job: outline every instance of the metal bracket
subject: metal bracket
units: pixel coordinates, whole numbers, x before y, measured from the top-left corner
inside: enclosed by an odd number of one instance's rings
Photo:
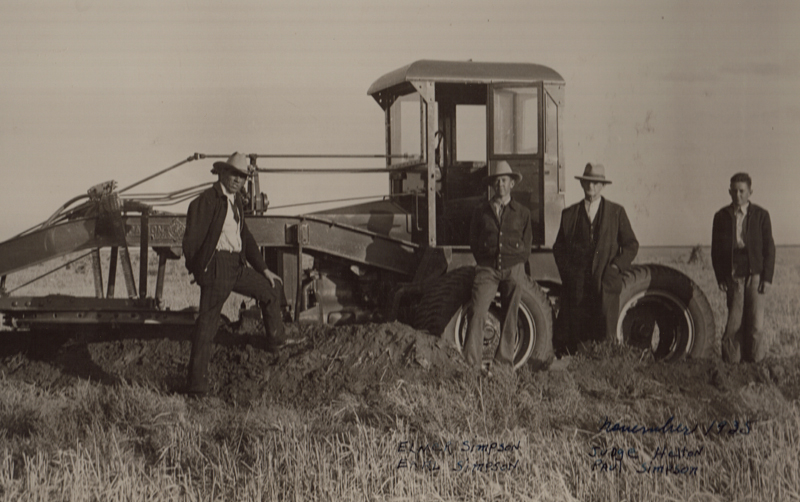
[[[310,243],[309,225],[301,222],[295,225],[291,225],[287,224],[285,227],[285,232],[286,244],[306,246]]]

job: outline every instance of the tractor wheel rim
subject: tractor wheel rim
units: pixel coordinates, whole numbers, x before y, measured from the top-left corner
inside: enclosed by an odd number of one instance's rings
[[[517,369],[523,365],[532,352],[536,342],[537,331],[533,316],[528,307],[521,302],[518,310],[517,335],[514,345],[514,368]],[[499,342],[501,335],[501,323],[498,316],[500,308],[494,305],[489,310],[484,325],[484,342],[483,346],[485,350],[487,340]],[[455,326],[457,348],[461,351],[465,343],[471,310],[462,305]],[[516,356],[523,348],[523,344],[526,340],[530,340],[526,349],[522,355],[520,362]],[[491,329],[492,333],[487,338],[486,329]],[[498,343],[492,343],[492,347],[496,349]],[[488,356],[489,361],[493,358],[494,353]],[[486,356],[482,360],[487,361]]]
[[[658,350],[652,346],[653,339],[651,339],[650,349],[656,356],[658,351],[666,353],[657,359],[669,360],[683,356],[690,352],[695,340],[695,330],[691,312],[685,302],[670,292],[657,290],[655,291],[645,291],[638,293],[629,299],[621,309],[618,319],[616,333],[616,341],[621,344],[625,343],[624,325],[631,310],[648,309],[646,313],[651,314],[656,321],[655,326],[659,329],[670,324],[670,317],[663,316],[678,313],[677,328],[681,332],[676,332],[669,342],[668,350]],[[638,328],[642,326],[631,325],[632,328]],[[658,349],[663,341],[659,340]],[[681,343],[681,339],[685,339],[685,343]],[[628,320],[629,323],[634,321]]]

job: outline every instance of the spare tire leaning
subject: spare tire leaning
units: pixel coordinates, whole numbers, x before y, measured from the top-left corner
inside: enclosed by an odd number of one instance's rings
[[[423,329],[434,335],[440,335],[461,350],[465,341],[469,319],[471,315],[471,290],[475,272],[474,267],[462,267],[446,274],[425,290],[415,317],[419,320],[415,324],[418,329]],[[529,280],[523,287],[523,293],[518,316],[518,336],[515,344],[514,369],[520,368],[530,360],[536,369],[547,369],[554,358],[552,343],[552,311],[550,303],[545,293],[535,282]],[[484,360],[492,360],[499,341],[501,324],[503,317],[498,295],[491,307],[484,326],[484,345],[483,356]]]
[[[623,287],[620,297],[620,313],[617,324],[617,341],[640,348],[651,350],[656,360],[672,361],[688,358],[698,359],[711,357],[716,331],[713,312],[705,295],[695,282],[679,271],[665,266],[648,264],[635,266],[623,275]]]

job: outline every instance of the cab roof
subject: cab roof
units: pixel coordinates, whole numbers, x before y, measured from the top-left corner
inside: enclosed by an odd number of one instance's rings
[[[417,81],[429,81],[455,83],[487,84],[497,82],[543,82],[564,83],[563,77],[553,69],[542,65],[527,63],[482,62],[460,61],[419,60],[384,75],[375,81],[368,90],[369,95],[374,95],[402,83]]]

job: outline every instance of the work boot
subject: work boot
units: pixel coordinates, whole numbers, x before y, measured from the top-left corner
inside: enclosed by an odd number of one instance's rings
[[[307,337],[303,336],[299,333],[299,329],[296,325],[292,324],[284,331],[284,336],[280,338],[271,338],[267,343],[266,350],[273,352],[277,352],[285,348],[292,346],[301,345],[307,341]]]

